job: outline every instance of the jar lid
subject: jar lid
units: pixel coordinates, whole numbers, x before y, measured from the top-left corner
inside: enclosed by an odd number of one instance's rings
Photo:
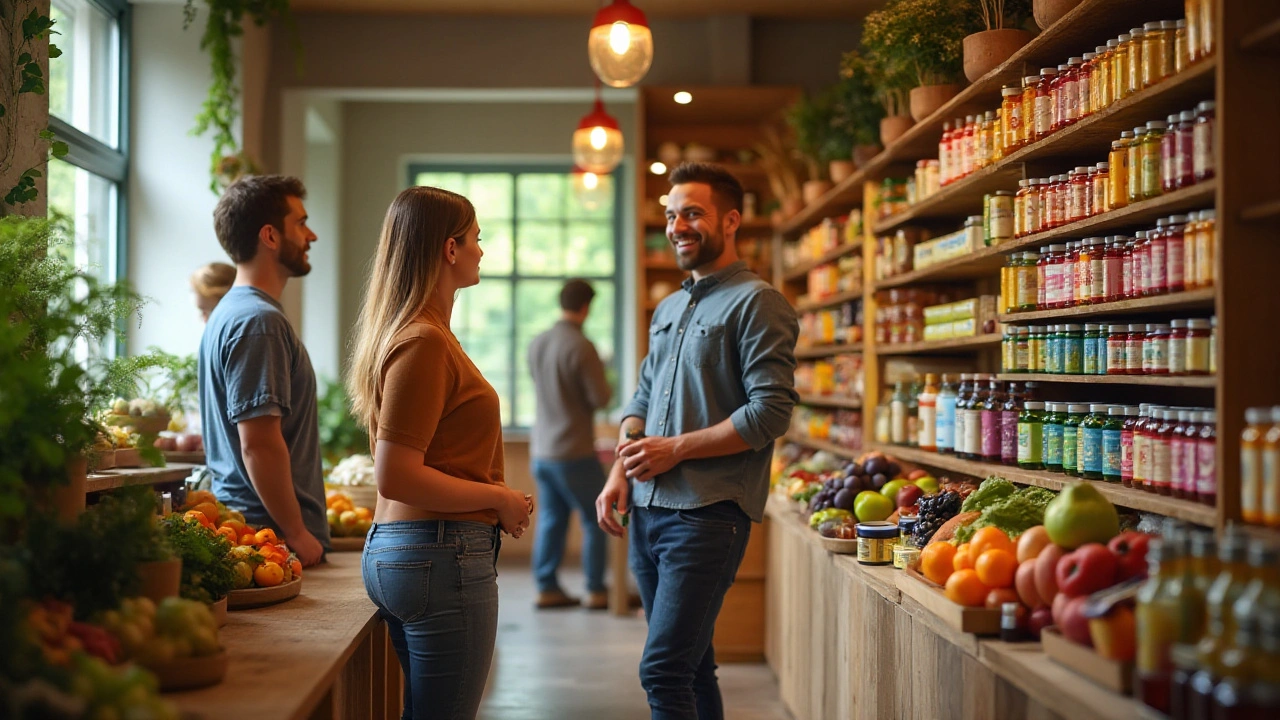
[[[1123,36],[1119,39],[1112,39],[1107,41],[1107,48],[1112,49],[1116,48],[1124,39],[1128,39]]]
[[[1027,76],[1023,78],[1023,85],[1024,89],[1029,86],[1034,85],[1039,82],[1040,78],[1039,76]]]
[[[1103,50],[1102,48],[1097,48],[1095,52],[1087,52],[1082,55],[1083,59],[1085,63],[1093,61],[1097,56],[1097,54]]]
[[[1107,410],[1109,416],[1123,416],[1127,415],[1126,407],[1117,405],[1109,406],[1108,412]]]
[[[1193,421],[1198,411],[1180,410],[1177,413],[1177,420],[1180,422],[1184,422]]]
[[[1003,190],[999,190],[994,193],[995,196],[1002,197],[1012,197],[1015,193],[1011,191]]]
[[[1180,113],[1174,113],[1166,116],[1166,124],[1171,126],[1179,123]]]
[[[1104,403],[1098,403],[1094,404],[1089,404],[1089,413],[1107,413],[1112,405]]]
[[[1134,128],[1133,132],[1133,136],[1136,137],[1146,132],[1147,128],[1144,124],[1143,126],[1139,126]]]
[[[1174,30],[1178,28],[1178,23],[1182,22],[1185,28],[1185,19],[1177,21],[1169,20],[1161,21],[1161,28],[1165,30]]]
[[[900,516],[898,522],[898,527],[902,533],[909,533],[913,530],[919,519],[919,517],[915,515],[907,515],[903,516]]]
[[[1040,325],[1030,325],[1030,331],[1034,334],[1040,334],[1046,332],[1046,326]]]
[[[1187,321],[1187,327],[1190,329],[1210,329],[1210,321],[1203,319],[1191,319]]]
[[[874,539],[892,539],[898,537],[900,533],[899,527],[891,523],[883,521],[872,521],[870,522],[861,522],[856,525],[856,531],[859,538],[864,537]]]
[[[1080,174],[1087,173],[1090,169],[1086,166],[1079,166],[1074,169],[1074,173]]]
[[[1049,75],[1057,75],[1057,69],[1052,67],[1047,68],[1040,68],[1040,76]]]
[[[1148,332],[1163,333],[1167,333],[1171,331],[1170,325],[1161,323],[1162,324],[1148,324]]]
[[[1172,225],[1186,224],[1189,220],[1188,215],[1172,215],[1168,219]]]
[[[1109,162],[1105,161],[1095,164],[1095,168],[1099,171],[1105,171],[1109,170]]]
[[[1182,122],[1189,122],[1194,121],[1195,117],[1195,112],[1191,110],[1182,111],[1179,115],[1179,120]]]
[[[1161,21],[1152,21],[1144,23],[1143,28],[1144,32],[1149,31],[1159,30],[1163,27]]]
[[[1184,320],[1175,319],[1170,322],[1171,328],[1175,330],[1182,328],[1186,328],[1188,321]]]
[[[1051,412],[1067,412],[1068,403],[1055,403],[1051,402],[1046,404],[1047,409]]]
[[[1015,86],[1010,85],[1002,88],[1001,93],[1003,97],[1008,97],[1017,96],[1021,95],[1021,89]]]
[[[1128,326],[1128,330],[1130,333],[1141,332],[1146,333],[1146,325],[1142,324],[1131,324]]]
[[[1056,67],[1059,74],[1067,71],[1071,67],[1067,64],[1063,64]]]
[[[1044,409],[1045,403],[1040,401],[1028,401],[1024,403],[1024,410],[1031,411],[1038,411]]]
[[[966,125],[971,124],[976,122],[976,117],[973,115],[966,115],[964,121]]]
[[[1138,28],[1133,28],[1129,31],[1130,37],[1141,37],[1144,33],[1144,28],[1140,27]]]
[[[1071,57],[1068,62],[1069,67],[1083,64],[1084,60],[1082,57]]]
[[[1080,414],[1088,412],[1090,406],[1086,404],[1071,403],[1068,407],[1069,414]]]
[[[994,121],[997,113],[993,110],[991,111],[986,111],[982,117],[988,121]]]
[[[1126,416],[1136,417],[1140,415],[1140,408],[1137,406],[1125,406]]]
[[[1100,55],[1104,53],[1108,50],[1107,44],[1102,46],[1095,46],[1095,54]]]
[[[1084,328],[1079,324],[1068,324],[1064,326],[1067,332],[1078,332],[1083,331]]]
[[[1056,253],[1065,252],[1066,248],[1066,244],[1051,244],[1050,247],[1050,251]]]
[[[1119,324],[1113,324],[1108,326],[1107,325],[1109,333],[1127,333],[1127,326]]]
[[[1166,129],[1167,125],[1164,121],[1153,120],[1148,122],[1146,126],[1148,130],[1161,130]]]
[[[1020,328],[1015,328],[1015,332],[1017,335],[1021,335],[1025,336],[1030,334],[1030,329],[1026,327],[1018,327]]]
[[[1216,217],[1216,209],[1208,209],[1200,211],[1201,221],[1213,221]]]
[[[1211,424],[1216,423],[1216,410],[1201,410],[1198,415],[1198,421],[1201,423],[1209,423]]]
[[[1210,100],[1206,100],[1199,103],[1195,109],[1200,113],[1212,111],[1217,107],[1215,101]]]

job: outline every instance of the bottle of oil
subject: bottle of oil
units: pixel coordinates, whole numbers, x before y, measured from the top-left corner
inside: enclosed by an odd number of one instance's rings
[[[1183,534],[1175,526],[1166,529],[1162,537],[1151,540],[1148,549],[1149,578],[1138,591],[1135,612],[1137,644],[1135,676],[1137,697],[1144,704],[1165,714],[1169,714],[1173,664],[1171,650],[1177,640],[1182,613],[1177,597],[1180,593]]]
[[[1252,615],[1239,618],[1233,646],[1223,651],[1220,662],[1221,677],[1213,688],[1210,714],[1203,716],[1217,720],[1231,720],[1261,717],[1254,712],[1251,690],[1262,654],[1257,618]]]
[[[1219,545],[1219,558],[1221,569],[1207,594],[1208,630],[1197,646],[1197,654],[1200,669],[1191,677],[1188,695],[1191,718],[1210,718],[1213,688],[1222,673],[1221,659],[1224,652],[1234,646],[1236,633],[1235,603],[1243,593],[1251,577],[1251,569],[1247,563],[1249,553],[1246,539],[1236,527],[1228,526]]]

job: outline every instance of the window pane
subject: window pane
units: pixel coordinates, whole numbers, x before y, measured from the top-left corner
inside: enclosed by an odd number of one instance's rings
[[[485,280],[480,285],[460,292],[455,306],[451,326],[468,355],[487,381],[494,387],[501,399],[502,422],[504,426],[511,424],[512,410],[510,399],[511,386],[513,329],[511,310],[511,283],[499,280]]]
[[[554,275],[559,276],[565,274],[564,240],[565,226],[561,221],[520,221],[517,228],[517,268],[520,275]]]
[[[50,17],[57,21],[53,41],[64,53],[50,62],[48,89],[51,113],[91,136],[116,148],[119,143],[120,44],[117,20],[86,0],[53,0]]]
[[[488,276],[497,275],[507,276],[512,273],[514,261],[512,237],[512,222],[508,219],[489,220],[482,216],[478,220],[481,230],[481,246],[484,253],[480,268],[482,275]]]
[[[566,274],[584,276],[610,276],[614,274],[615,258],[612,222],[570,222],[568,226],[568,241],[565,256]]]
[[[465,195],[468,191],[466,174],[457,172],[420,172],[415,178],[416,185],[440,188]]]
[[[61,160],[54,159],[49,162],[47,193],[50,210],[69,219],[74,230],[75,246],[75,265],[86,268],[104,282],[114,282],[116,275],[117,204],[115,183]]]
[[[517,301],[516,305],[517,319],[516,333],[518,369],[516,377],[517,409],[516,424],[525,427],[531,426],[534,420],[535,404],[534,388],[527,364],[528,346],[532,339],[549,328],[559,319],[560,311],[558,301],[562,281],[555,280],[520,281],[517,287]]]
[[[566,193],[567,175],[562,173],[530,173],[519,175],[517,179],[518,201],[519,214],[521,218],[539,218],[546,219],[563,217],[566,206]]]
[[[583,218],[612,220],[614,211],[615,189],[615,181],[612,175],[597,176],[597,184],[595,188],[588,189],[583,187],[579,187],[579,183],[571,183],[574,189],[570,194],[568,205],[568,217],[575,219]]]
[[[583,331],[595,345],[598,352],[606,365],[611,364],[616,355],[614,343],[615,338],[616,304],[615,284],[611,281],[599,280],[590,280],[596,294],[592,302],[589,315]]]
[[[467,196],[474,205],[479,216],[503,219],[508,219],[512,217],[513,176],[509,173],[481,173],[471,175]]]

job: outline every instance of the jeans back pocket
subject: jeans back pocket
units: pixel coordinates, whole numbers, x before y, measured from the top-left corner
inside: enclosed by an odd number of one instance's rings
[[[374,598],[375,602],[385,611],[404,624],[411,623],[425,616],[428,606],[430,578],[432,562],[428,560],[422,561],[406,561],[374,560],[373,574],[378,597]]]

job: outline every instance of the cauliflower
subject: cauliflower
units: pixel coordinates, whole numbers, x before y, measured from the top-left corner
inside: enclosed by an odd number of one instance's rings
[[[333,485],[350,486],[371,486],[376,485],[373,462],[369,455],[357,454],[343,459],[330,472],[328,482]]]

